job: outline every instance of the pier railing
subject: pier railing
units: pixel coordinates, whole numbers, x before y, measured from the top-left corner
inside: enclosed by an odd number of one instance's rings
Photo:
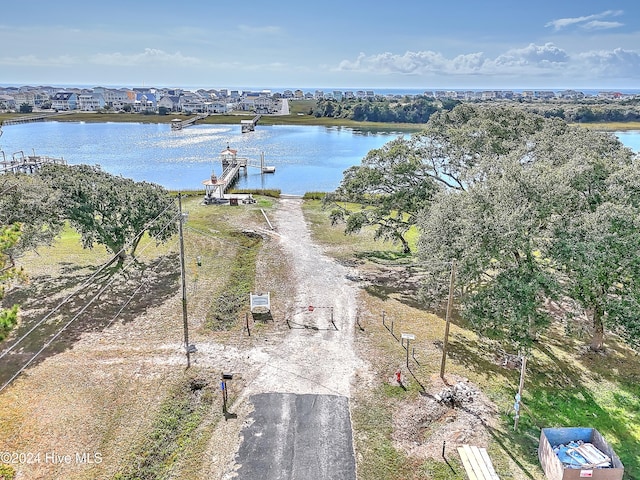
[[[62,158],[57,158],[46,156],[36,156],[38,155],[26,156],[22,155],[16,158],[16,154],[21,152],[16,152],[11,160],[6,160],[4,152],[0,152],[2,154],[2,158],[0,161],[0,174],[13,173],[34,173],[40,169],[43,165],[50,164],[57,164],[66,165],[66,161]]]

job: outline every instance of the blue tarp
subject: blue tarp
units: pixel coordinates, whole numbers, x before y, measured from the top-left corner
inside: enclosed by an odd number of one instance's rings
[[[566,445],[562,445],[553,447],[554,452],[565,466],[569,468],[580,468],[585,465],[589,463],[585,458],[576,451],[572,451],[579,446],[578,442],[571,442]],[[571,455],[570,456],[569,451],[571,451]]]

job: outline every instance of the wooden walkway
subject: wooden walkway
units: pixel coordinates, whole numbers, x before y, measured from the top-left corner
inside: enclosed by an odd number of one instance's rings
[[[474,446],[464,445],[457,449],[469,479],[470,480],[500,480],[493,466],[490,458],[485,448],[481,448]]]
[[[1,125],[5,126],[29,123],[43,121],[59,116],[68,115],[75,112],[69,111],[62,112],[58,112],[35,115],[24,116],[16,118],[4,120]]]
[[[203,183],[206,189],[205,199],[205,203],[214,202],[216,198],[221,199],[229,188],[232,186],[239,175],[240,168],[246,168],[246,159],[238,159],[238,162],[226,166],[220,177],[214,179],[206,180]]]
[[[39,170],[43,165],[50,164],[60,164],[65,165],[66,161],[61,158],[56,158],[45,156],[23,156],[23,157],[9,161],[4,160],[0,161],[0,174],[13,173],[33,173]]]
[[[171,125],[172,130],[180,130],[185,127],[195,124],[199,120],[203,119],[209,116],[208,112],[207,113],[199,114],[195,116],[185,120],[176,119],[172,120]]]

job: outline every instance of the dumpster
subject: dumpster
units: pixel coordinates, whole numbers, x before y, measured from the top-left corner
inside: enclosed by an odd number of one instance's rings
[[[624,467],[613,449],[596,429],[584,427],[565,427],[563,428],[542,428],[538,453],[539,460],[547,478],[551,480],[579,480],[585,478],[589,478],[601,480],[623,480]]]

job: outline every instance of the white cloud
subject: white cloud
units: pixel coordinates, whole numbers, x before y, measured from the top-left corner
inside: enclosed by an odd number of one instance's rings
[[[439,53],[430,51],[413,52],[409,51],[401,55],[393,54],[388,52],[370,56],[360,53],[355,61],[344,60],[338,65],[338,70],[347,71],[355,71],[385,73],[412,74],[418,75],[432,73],[472,73],[482,68],[485,59],[482,52],[456,56],[452,59],[448,59]]]
[[[582,25],[582,28],[588,30],[602,30],[606,29],[617,28],[623,26],[624,24],[620,22],[602,21],[595,20],[586,23]]]
[[[336,70],[365,73],[372,75],[420,75],[429,76],[437,74],[451,77],[484,76],[488,79],[494,76],[554,76],[571,79],[590,78],[610,80],[612,75],[627,78],[640,77],[640,51],[618,49],[584,52],[577,54],[571,54],[550,42],[543,45],[530,44],[522,48],[509,50],[491,59],[482,52],[460,55],[449,58],[435,51],[407,52],[401,55],[387,52],[373,55],[359,54],[355,60],[342,60]]]
[[[567,62],[569,57],[565,51],[557,47],[551,43],[547,43],[544,45],[536,45],[532,43],[526,47],[519,49],[512,49],[503,54],[499,55],[495,60],[495,64],[501,66],[519,66],[524,65],[541,66],[551,66],[554,64],[563,64]]]
[[[577,63],[582,64],[591,75],[614,76],[621,76],[638,77],[640,74],[640,52],[618,48],[612,51],[593,51],[582,53],[577,56]]]
[[[557,31],[573,25],[578,25],[588,29],[599,28],[614,28],[622,26],[624,24],[617,22],[599,22],[599,19],[622,15],[624,11],[618,10],[609,10],[596,14],[585,16],[557,19],[549,22],[544,26],[548,27],[552,27]]]
[[[96,64],[120,67],[121,66],[145,66],[154,65],[179,66],[192,66],[202,64],[201,60],[197,58],[182,55],[180,52],[170,53],[158,49],[146,48],[143,52],[132,54],[123,54],[118,52],[106,54],[97,54],[91,57],[90,62]]]

